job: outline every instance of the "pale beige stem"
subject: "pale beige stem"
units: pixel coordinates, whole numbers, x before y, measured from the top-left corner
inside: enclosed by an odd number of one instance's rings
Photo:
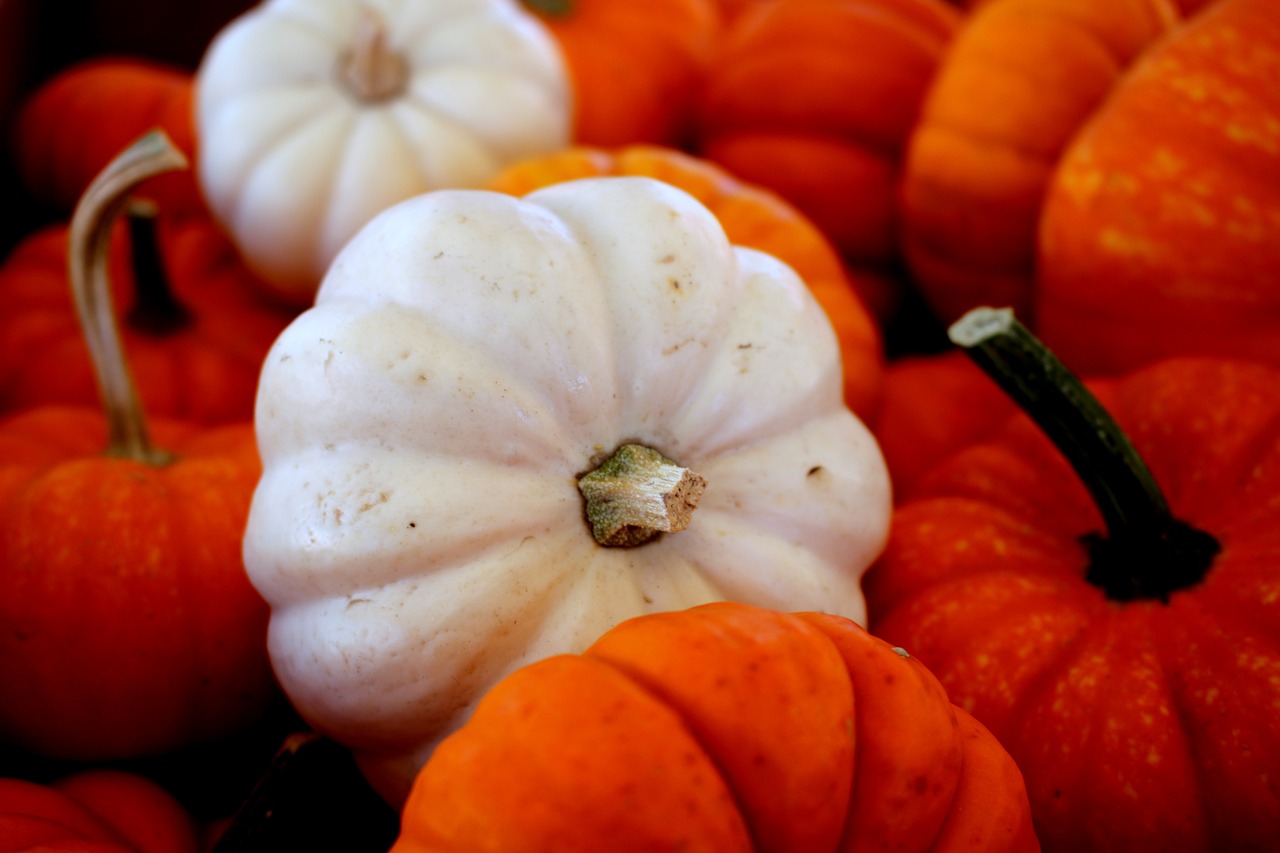
[[[387,28],[380,14],[367,5],[360,8],[353,49],[344,56],[341,68],[342,79],[354,95],[363,102],[375,102],[392,97],[404,90],[408,76],[406,62],[401,56],[387,46]]]
[[[579,489],[586,501],[586,514],[597,542],[607,547],[629,547],[646,543],[661,533],[677,532],[686,528],[707,484],[705,478],[643,445],[624,444],[597,469],[579,479]]]
[[[96,178],[80,198],[70,224],[68,239],[68,272],[75,307],[96,374],[108,425],[108,455],[161,465],[169,456],[151,446],[138,393],[126,360],[112,299],[108,268],[112,226],[129,202],[129,193],[142,182],[158,174],[188,167],[188,160],[162,131],[153,131],[140,138],[111,162]]]

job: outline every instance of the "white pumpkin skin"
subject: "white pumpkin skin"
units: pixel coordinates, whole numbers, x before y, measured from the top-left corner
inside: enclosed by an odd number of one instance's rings
[[[309,305],[323,274],[342,245],[375,214],[397,202],[432,189],[479,186],[512,161],[564,147],[569,138],[572,110],[569,77],[554,37],[515,0],[267,0],[227,25],[213,40],[196,73],[197,176],[209,206],[234,239],[248,265],[281,296],[294,304]],[[346,76],[346,64],[374,25],[382,26],[379,57],[393,84],[389,90],[359,92]]]
[[[835,336],[823,312],[791,269],[764,253],[730,246],[714,216],[681,190],[647,178],[596,178],[554,185],[521,199],[482,191],[439,191],[405,202],[376,217],[339,255],[311,307],[284,332],[265,361],[255,420],[265,470],[252,505],[244,547],[249,577],[271,605],[270,654],[281,684],[305,720],[352,748],[368,779],[396,806],[439,739],[461,723],[485,689],[517,667],[554,653],[579,652],[616,623],[633,616],[729,598],[781,610],[819,610],[865,621],[859,578],[886,542],[892,498],[878,444],[842,402],[841,362]],[[592,539],[576,480],[602,455],[631,440],[644,444],[703,475],[709,483],[687,529],[631,549],[605,548]]]

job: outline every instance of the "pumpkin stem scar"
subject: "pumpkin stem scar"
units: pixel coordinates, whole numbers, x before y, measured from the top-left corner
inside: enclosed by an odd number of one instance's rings
[[[125,357],[113,305],[108,270],[108,260],[113,224],[129,202],[129,193],[141,182],[158,174],[187,167],[189,162],[162,131],[152,131],[136,141],[107,165],[84,192],[73,213],[68,235],[68,271],[74,304],[98,382],[108,424],[108,455],[155,465],[171,462],[171,454],[151,446],[139,396]]]
[[[403,91],[408,77],[406,62],[402,56],[388,48],[386,24],[376,10],[366,5],[360,5],[353,48],[341,60],[340,75],[348,89],[362,102],[373,103],[394,97]]]
[[[578,486],[586,503],[586,515],[596,541],[605,547],[632,547],[646,543],[664,532],[677,532],[686,528],[708,483],[702,476],[677,464],[651,448],[635,444],[625,444],[597,468],[579,479]]]
[[[1221,546],[1214,537],[1174,517],[1154,477],[1126,435],[1093,394],[1006,308],[975,308],[949,327],[949,338],[966,352],[1036,423],[1069,462],[1089,492],[1105,523],[1105,534],[1091,533],[1081,539],[1091,559],[1085,579],[1104,590],[1111,600],[1158,599],[1167,603],[1172,592],[1197,584],[1207,574]]]

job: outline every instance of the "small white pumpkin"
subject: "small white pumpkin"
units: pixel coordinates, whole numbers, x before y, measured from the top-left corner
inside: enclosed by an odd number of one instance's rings
[[[281,685],[305,720],[351,748],[369,779],[390,802],[398,804],[438,740],[463,722],[482,693],[511,670],[550,654],[579,651],[626,617],[727,599],[783,610],[819,610],[864,620],[860,576],[886,542],[891,500],[885,463],[871,434],[843,404],[840,353],[829,321],[792,269],[765,253],[730,245],[714,215],[684,191],[646,177],[590,178],[554,185],[520,198],[477,190],[438,191],[404,202],[374,218],[337,257],[314,302],[278,339],[263,368],[255,421],[264,470],[250,510],[244,556],[250,578],[272,607],[269,649]],[[635,547],[606,547],[593,536],[583,493],[630,491],[671,530]],[[628,443],[650,448],[675,463],[656,473],[657,487],[608,479],[593,490],[579,482],[603,458]]]
[[[572,106],[569,77],[557,44],[544,25],[514,0],[267,0],[228,24],[213,40],[196,73],[197,176],[209,206],[234,239],[247,263],[274,289],[294,304],[309,304],[324,273],[341,246],[375,214],[397,202],[436,188],[479,186],[512,161],[562,147],[569,139]]]

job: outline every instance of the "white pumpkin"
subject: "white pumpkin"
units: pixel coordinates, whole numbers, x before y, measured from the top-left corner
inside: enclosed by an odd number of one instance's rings
[[[314,302],[278,339],[263,368],[255,422],[264,468],[252,505],[243,554],[250,578],[272,607],[269,649],[279,680],[301,715],[319,730],[350,746],[373,785],[398,804],[438,740],[460,724],[486,688],[517,667],[555,653],[579,651],[626,617],[728,599],[784,610],[819,610],[864,620],[860,576],[885,544],[892,500],[879,446],[842,401],[842,370],[836,338],[825,315],[792,269],[765,253],[730,245],[715,216],[687,193],[649,178],[614,177],[559,183],[520,198],[478,190],[438,191],[405,202],[377,216],[337,257]],[[705,480],[700,502],[668,531],[636,547],[605,547],[592,536],[579,479],[604,457],[632,442],[672,459],[675,510],[689,510]],[[643,496],[660,509],[667,486]]]
[[[270,286],[294,304],[309,304],[323,275],[339,249],[373,215],[399,201],[436,188],[479,186],[514,160],[561,148],[569,139],[572,104],[568,72],[556,42],[544,25],[514,0],[268,0],[240,16],[217,34],[197,69],[195,88],[199,183],[212,211],[229,231],[249,266]]]

